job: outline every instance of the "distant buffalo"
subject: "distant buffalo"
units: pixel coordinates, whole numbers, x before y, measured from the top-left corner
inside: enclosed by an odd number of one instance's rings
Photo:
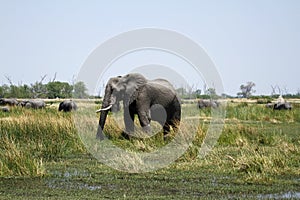
[[[19,104],[17,105],[19,105],[26,108],[40,109],[45,108],[46,105],[44,101],[39,99],[35,99],[31,100],[26,100],[19,102]]]
[[[268,103],[264,106],[266,106],[266,108],[274,108],[274,104],[272,103]]]
[[[218,107],[220,103],[218,101],[214,100],[212,100],[200,99],[197,104],[197,105],[199,109],[208,108],[216,108]]]
[[[19,103],[18,102],[16,99],[10,98],[1,98],[0,101],[0,105],[7,106],[5,105],[11,106],[15,106]]]
[[[274,110],[291,110],[292,108],[292,107],[291,103],[287,102],[281,103],[276,102],[278,103],[270,103],[266,104],[267,109],[268,108],[272,108]]]
[[[273,104],[271,103],[266,104],[266,107],[269,108],[273,108],[273,110],[291,110],[292,108],[292,107],[291,103],[290,103],[283,99],[282,95],[280,95],[277,100],[276,103]]]
[[[287,102],[283,102],[285,103],[275,103],[273,107],[274,110],[291,110],[292,108],[292,107],[291,103]]]
[[[59,104],[59,106],[58,110],[60,111],[69,112],[73,110],[77,110],[77,106],[75,102],[71,100],[65,100]]]
[[[0,110],[3,112],[9,112],[10,111],[9,107],[1,107]]]

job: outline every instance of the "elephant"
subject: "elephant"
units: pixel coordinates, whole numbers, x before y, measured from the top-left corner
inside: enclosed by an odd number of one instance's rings
[[[63,110],[65,112],[69,112],[73,110],[77,110],[77,106],[75,102],[71,100],[66,100],[62,101],[59,105],[59,106],[58,110],[61,111]]]
[[[198,108],[201,109],[209,107],[216,108],[219,106],[219,102],[215,100],[210,100],[200,99],[197,104]]]
[[[10,98],[6,99],[8,98],[1,98],[0,101],[0,105],[5,105],[3,106],[7,105],[11,106],[15,106],[19,103],[18,102],[16,99]]]
[[[46,107],[46,105],[44,101],[39,99],[36,99],[32,100],[26,100],[19,102],[19,104],[17,105],[19,105],[26,108],[41,109]]]
[[[136,73],[130,73],[126,75],[110,78],[106,85],[104,96],[101,109],[100,109],[95,112],[101,112],[99,122],[96,138],[102,140],[104,139],[103,131],[107,115],[109,111],[114,112],[118,111],[120,108],[119,102],[123,101],[125,132],[127,136],[134,132],[134,117],[137,115],[141,126],[146,133],[149,133],[151,129],[150,124],[151,120],[159,122],[163,126],[164,137],[166,137],[170,131],[171,126],[176,131],[181,121],[181,102],[173,86],[167,80],[163,79],[147,80],[142,74]]]

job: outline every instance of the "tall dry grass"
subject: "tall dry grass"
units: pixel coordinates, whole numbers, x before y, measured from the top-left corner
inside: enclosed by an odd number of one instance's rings
[[[182,106],[184,119],[181,123],[181,140],[176,141],[179,146],[191,141],[187,147],[187,151],[176,160],[177,163],[193,163],[198,162],[204,166],[208,166],[212,169],[226,172],[230,171],[240,174],[243,179],[250,181],[270,180],[273,175],[280,175],[288,171],[294,174],[299,174],[299,159],[300,155],[299,146],[300,114],[299,105],[294,105],[294,109],[290,111],[274,111],[261,105],[242,103],[229,103],[226,109],[225,125],[217,144],[212,151],[203,159],[198,159],[199,152],[210,125],[211,113],[209,109],[198,110],[195,104],[187,104]],[[100,143],[95,140],[98,117],[95,113],[95,104],[83,102],[76,114],[75,121],[73,113],[59,113],[55,108],[49,108],[42,110],[30,110],[19,108],[14,108],[11,113],[0,113],[0,176],[42,176],[46,174],[45,163],[49,161],[57,160],[71,154],[86,152],[83,142],[88,141],[97,149]],[[124,138],[123,131],[124,125],[118,121],[122,114],[108,116],[104,132],[112,143],[121,149],[132,152],[153,152],[170,143],[175,137],[175,133],[171,133],[169,139],[165,140],[161,131],[150,137],[140,138],[136,137]],[[129,163],[128,166],[132,167],[135,163]],[[139,126],[138,119],[135,124]],[[174,152],[165,152],[170,154]]]
[[[44,162],[57,159],[69,154],[83,151],[83,145],[79,142],[76,130],[70,113],[58,113],[55,109],[33,110],[15,107],[10,113],[2,113],[0,120],[0,176],[41,176],[45,174]]]

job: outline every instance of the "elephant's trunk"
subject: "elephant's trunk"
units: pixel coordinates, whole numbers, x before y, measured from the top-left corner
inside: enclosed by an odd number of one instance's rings
[[[104,138],[104,134],[103,133],[104,127],[108,112],[109,112],[109,108],[108,110],[107,108],[112,106],[110,105],[107,106],[107,103],[103,103],[108,101],[103,101],[102,108],[96,111],[97,112],[101,112],[99,122],[97,133],[97,136],[96,137],[101,140],[105,139]]]
[[[105,123],[107,116],[107,115],[109,111],[112,106],[111,99],[111,87],[109,83],[108,83],[105,90],[105,95],[103,100],[101,109],[100,109],[95,112],[101,112],[99,122],[96,138],[102,140],[104,140],[105,137],[103,133]]]
[[[102,108],[96,111],[97,112],[101,112],[99,122],[97,133],[97,136],[96,137],[101,140],[105,139],[104,138],[104,134],[103,133],[104,127],[108,112],[109,112],[109,109],[106,108],[112,107],[108,104],[108,101],[105,101],[105,97],[102,105]],[[105,96],[107,96],[106,94]]]
[[[104,110],[106,111],[102,111],[100,115],[99,123],[96,137],[98,138],[96,139],[104,140],[105,137],[104,136],[103,131],[106,119],[108,112],[108,110]]]

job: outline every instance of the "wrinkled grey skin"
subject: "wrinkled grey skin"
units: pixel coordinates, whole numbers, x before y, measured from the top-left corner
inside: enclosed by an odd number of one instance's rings
[[[197,104],[197,105],[199,109],[208,108],[217,108],[219,106],[219,102],[214,100],[202,99],[200,99]]]
[[[10,111],[9,107],[1,107],[0,111],[1,110],[3,112],[10,112]]]
[[[0,105],[6,106],[4,105],[12,106],[16,106],[18,103],[19,102],[15,99],[11,98],[1,98],[0,101]]]
[[[111,78],[106,85],[105,94],[102,105],[102,108],[97,111],[101,112],[97,134],[97,139],[104,139],[103,130],[108,112],[112,111],[113,112],[118,111],[120,107],[119,105],[120,101],[123,101],[125,130],[126,134],[134,132],[134,119],[135,113],[138,117],[141,125],[146,132],[150,132],[150,124],[151,120],[158,121],[163,126],[164,134],[168,134],[170,130],[170,125],[174,130],[179,125],[181,117],[181,105],[179,97],[178,97],[174,88],[167,80],[162,79],[148,80],[140,74],[136,73],[132,73],[124,76],[120,76]]]
[[[46,105],[44,101],[42,100],[36,99],[32,99],[34,100],[26,100],[19,102],[19,104],[17,105],[19,105],[26,108],[40,109],[45,108]]]
[[[71,112],[73,110],[77,110],[77,106],[75,102],[71,100],[65,100],[59,104],[59,106],[58,110],[61,111],[63,110],[65,112]]]

